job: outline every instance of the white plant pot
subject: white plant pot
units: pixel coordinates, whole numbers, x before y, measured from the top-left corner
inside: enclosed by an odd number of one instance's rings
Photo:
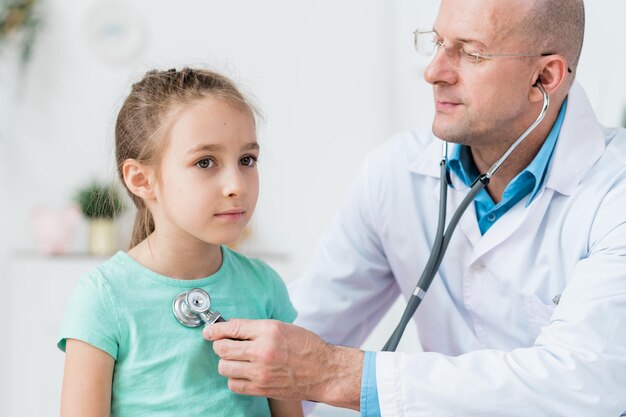
[[[110,219],[93,219],[89,221],[90,233],[90,252],[92,255],[105,256],[113,254],[116,250],[116,233],[115,222]]]

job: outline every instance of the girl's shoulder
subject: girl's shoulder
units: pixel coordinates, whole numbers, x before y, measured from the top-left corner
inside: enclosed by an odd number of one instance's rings
[[[129,277],[145,274],[141,267],[128,255],[121,251],[118,252],[81,277],[82,283],[89,283],[96,286],[115,287],[119,285],[127,286]]]
[[[277,272],[261,259],[250,257],[226,246],[222,246],[222,251],[224,258],[224,264],[230,264],[229,267],[239,271],[243,270],[261,279],[276,279],[281,280],[281,279]]]

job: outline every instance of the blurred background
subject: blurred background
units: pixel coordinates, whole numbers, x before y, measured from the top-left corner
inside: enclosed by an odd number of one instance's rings
[[[56,349],[56,335],[65,304],[80,275],[102,262],[111,250],[126,249],[134,213],[128,206],[100,238],[94,238],[94,223],[76,208],[79,193],[90,191],[94,181],[104,185],[117,182],[113,156],[113,127],[116,114],[132,83],[150,69],[189,66],[211,67],[231,77],[262,107],[265,117],[258,134],[262,149],[260,166],[261,194],[255,217],[238,249],[269,262],[288,282],[297,278],[308,265],[317,243],[365,154],[396,131],[419,126],[429,126],[433,113],[431,90],[421,77],[427,62],[413,53],[412,30],[432,26],[439,2],[435,0],[357,0],[301,2],[282,0],[238,0],[122,1],[2,0],[0,6],[0,251],[0,384],[0,416],[57,416],[64,354]],[[626,56],[625,1],[588,1],[587,5],[587,30],[578,79],[585,88],[600,121],[610,126],[626,123]],[[403,308],[398,302],[364,345],[368,349],[380,349]],[[410,329],[400,350],[419,350],[415,329]],[[343,416],[359,414],[321,406],[315,412],[317,416]]]

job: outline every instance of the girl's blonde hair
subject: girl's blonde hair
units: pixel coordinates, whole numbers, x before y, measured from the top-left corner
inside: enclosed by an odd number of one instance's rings
[[[174,108],[205,97],[211,97],[221,100],[249,114],[255,121],[259,113],[256,107],[242,94],[231,80],[224,76],[212,71],[200,69],[184,68],[180,70],[171,69],[164,71],[154,70],[147,72],[143,79],[133,85],[118,114],[115,130],[115,145],[118,174],[122,182],[126,186],[123,176],[123,164],[128,159],[134,159],[141,163],[158,168],[159,162],[167,144],[165,132],[167,131],[166,115]],[[131,249],[154,232],[155,225],[152,215],[142,198],[135,195],[126,187],[137,211],[130,244]]]

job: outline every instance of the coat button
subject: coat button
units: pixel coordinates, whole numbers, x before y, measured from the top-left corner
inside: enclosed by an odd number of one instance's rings
[[[473,263],[472,268],[474,272],[482,272],[486,267],[484,263],[480,261],[475,261],[477,262]]]

